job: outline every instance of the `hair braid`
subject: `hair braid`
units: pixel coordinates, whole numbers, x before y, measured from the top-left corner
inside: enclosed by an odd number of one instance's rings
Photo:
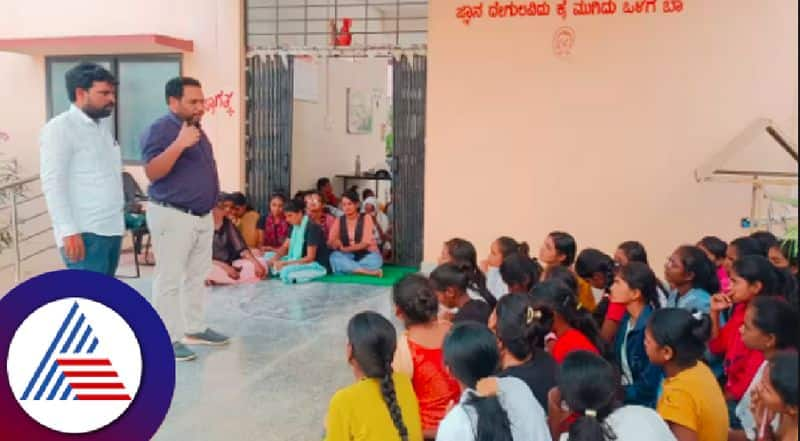
[[[394,383],[392,379],[392,373],[391,362],[388,362],[386,368],[386,374],[382,377],[380,382],[381,390],[385,402],[386,402],[390,415],[402,441],[408,441],[408,431],[402,417],[402,413],[398,403]]]

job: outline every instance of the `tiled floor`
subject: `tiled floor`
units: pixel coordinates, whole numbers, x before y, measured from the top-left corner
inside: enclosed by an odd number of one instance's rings
[[[215,329],[232,336],[231,345],[220,349],[198,348],[198,361],[178,363],[175,396],[169,413],[154,441],[214,440],[229,441],[315,441],[321,439],[323,420],[329,400],[334,391],[354,380],[345,359],[346,323],[354,313],[364,310],[375,310],[389,317],[391,309],[388,289],[360,286],[317,284],[286,286],[275,280],[248,286],[216,288],[211,291],[208,303],[208,323]],[[149,277],[142,279],[125,280],[149,299],[151,294],[150,281]]]

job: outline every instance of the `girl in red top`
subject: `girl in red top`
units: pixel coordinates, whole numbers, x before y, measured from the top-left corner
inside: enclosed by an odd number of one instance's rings
[[[534,287],[532,292],[535,317],[540,327],[549,332],[553,332],[557,338],[551,349],[551,354],[558,363],[562,362],[569,353],[578,350],[585,350],[600,355],[602,347],[596,325],[589,311],[578,306],[576,294],[565,284],[557,280],[547,280]]]
[[[261,252],[267,252],[276,251],[280,249],[288,237],[289,226],[285,216],[284,207],[286,200],[285,196],[278,194],[274,194],[270,200],[270,213],[265,220],[262,238]]]
[[[728,402],[731,427],[738,430],[739,424],[734,412],[737,403],[743,396],[764,359],[763,353],[745,346],[740,331],[744,322],[747,306],[756,296],[782,294],[784,281],[784,277],[764,256],[748,255],[734,262],[731,271],[731,290],[727,293],[720,293],[713,296],[711,302],[712,338],[709,343],[709,350],[716,355],[724,356],[724,370],[727,378],[724,390],[725,397]],[[720,313],[733,307],[733,312],[728,322],[721,328],[720,323]]]
[[[393,366],[395,371],[409,374],[419,403],[424,438],[434,440],[440,422],[444,417],[451,406],[459,402],[461,391],[457,381],[449,374],[444,365],[442,346],[451,326],[449,322],[438,320],[438,299],[429,280],[422,275],[409,275],[395,285],[392,294],[397,316],[404,324],[406,330],[399,340]]]

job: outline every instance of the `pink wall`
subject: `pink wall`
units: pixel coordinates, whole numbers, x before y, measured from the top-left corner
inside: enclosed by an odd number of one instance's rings
[[[568,16],[566,21],[555,15],[556,1],[549,1],[554,13],[549,17],[518,17],[502,19],[483,17],[466,26],[456,18],[456,9],[467,1],[437,0],[431,3],[429,45],[429,90],[426,178],[425,259],[435,262],[443,241],[457,235],[473,240],[483,255],[492,240],[503,233],[530,242],[536,251],[547,231],[559,228],[574,233],[581,248],[592,246],[611,252],[622,240],[639,239],[649,248],[654,267],[660,272],[663,260],[679,243],[696,241],[701,235],[713,233],[729,239],[741,233],[737,221],[749,213],[749,186],[725,184],[696,184],[692,170],[758,116],[773,118],[797,136],[797,1],[702,0],[685,2],[685,12],[672,16],[659,12],[651,16]],[[563,24],[574,28],[577,38],[570,57],[555,57],[552,45],[554,31]],[[788,156],[773,148],[766,148],[743,159],[751,164],[785,162]]]
[[[205,116],[204,127],[214,144],[222,184],[227,189],[241,188],[243,181],[243,64],[243,0],[148,0],[126,1],[86,0],[57,1],[47,0],[4,1],[0,18],[0,38],[31,38],[85,35],[160,34],[194,41],[194,51],[184,55],[183,74],[196,77],[203,83],[206,95],[212,95],[220,91],[233,92],[235,114],[229,117],[223,112]],[[27,171],[38,174],[38,134],[46,119],[45,88],[45,70],[43,57],[0,52],[0,96],[4,97],[5,105],[0,107],[0,130],[9,133],[11,141],[2,145],[4,152],[18,158]],[[138,166],[133,171],[143,178]]]

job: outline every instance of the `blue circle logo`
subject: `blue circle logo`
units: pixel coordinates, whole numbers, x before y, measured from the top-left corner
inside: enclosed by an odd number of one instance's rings
[[[0,439],[71,440],[146,440],[151,438],[161,424],[170,406],[175,384],[175,360],[169,336],[158,315],[147,300],[129,286],[115,279],[93,272],[66,270],[44,274],[23,283],[0,299],[0,354],[8,374],[0,383]]]

